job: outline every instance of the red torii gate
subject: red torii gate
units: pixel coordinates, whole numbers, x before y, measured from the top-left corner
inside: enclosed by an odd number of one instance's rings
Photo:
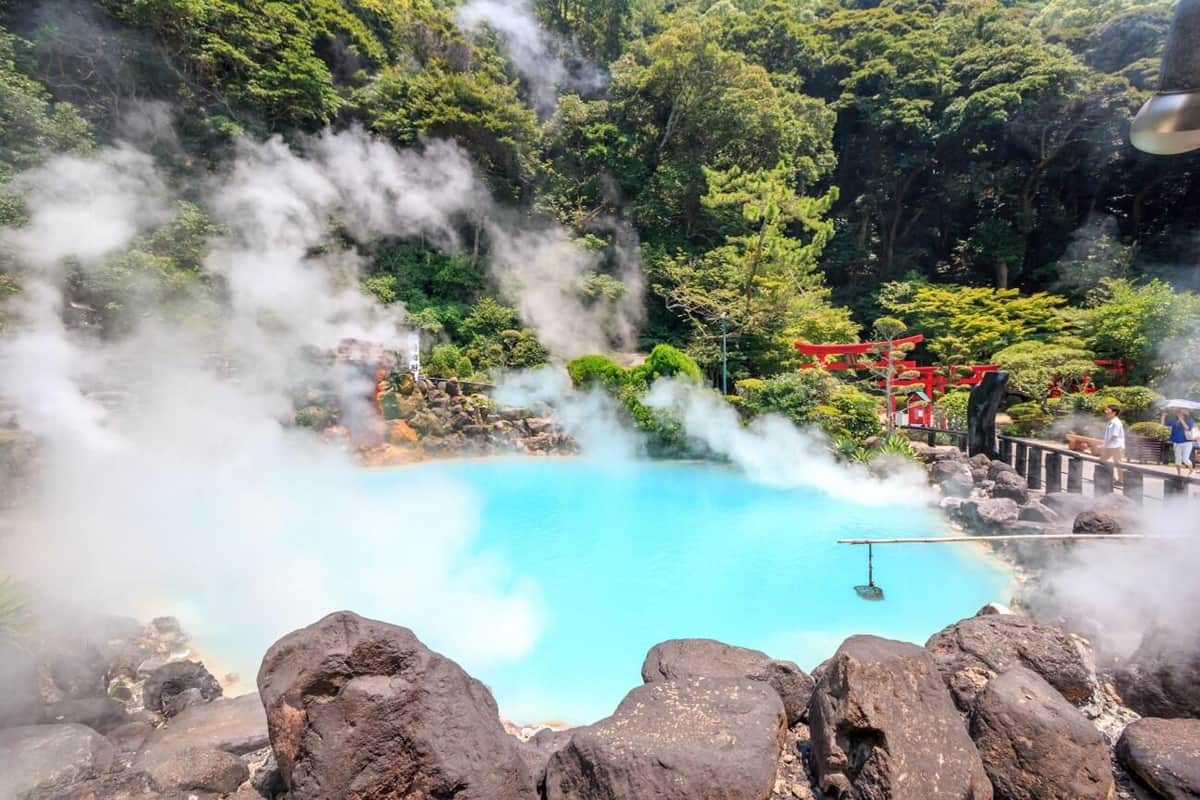
[[[906,401],[909,424],[928,426],[932,424],[933,401],[951,386],[974,386],[981,382],[984,374],[999,370],[999,365],[972,365],[970,374],[956,377],[947,376],[946,372],[954,373],[959,367],[944,368],[929,366],[918,366],[914,360],[899,360],[894,362],[902,373],[918,373],[911,377],[893,379],[893,388],[922,387],[926,399],[914,403]],[[887,368],[887,360],[865,363],[849,359],[827,363],[824,359],[842,356],[863,356],[886,349],[889,344],[884,341],[844,344],[815,344],[799,341],[793,345],[800,353],[818,358],[818,363],[806,364],[800,368],[808,369],[820,367],[835,371],[868,369],[872,367]],[[924,341],[923,333],[892,340],[892,350],[905,345],[917,345]],[[897,396],[893,393],[889,413],[894,416],[897,410]],[[885,386],[887,381],[879,379],[876,385]]]

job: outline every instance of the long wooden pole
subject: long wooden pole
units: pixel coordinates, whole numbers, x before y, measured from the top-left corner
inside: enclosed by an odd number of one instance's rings
[[[1160,536],[1150,537],[1140,534],[1011,534],[1013,535],[926,537],[879,539],[839,539],[836,543],[854,545],[901,544],[930,544],[991,541],[1051,540],[1137,540],[1149,538],[1180,538],[1182,537]]]

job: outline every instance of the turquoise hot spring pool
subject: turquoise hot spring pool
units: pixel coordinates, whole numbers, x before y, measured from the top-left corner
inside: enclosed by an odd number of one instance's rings
[[[505,717],[521,722],[556,720],[579,724],[606,716],[629,689],[640,683],[640,665],[649,646],[672,637],[707,637],[762,650],[810,669],[830,655],[847,634],[870,633],[917,642],[990,601],[1008,599],[1010,575],[976,545],[876,547],[875,579],[887,592],[882,603],[860,600],[852,587],[866,582],[866,548],[835,544],[839,537],[931,536],[943,531],[937,512],[918,502],[905,506],[858,504],[832,499],[817,490],[773,488],[754,483],[734,468],[690,463],[603,462],[569,459],[490,459],[441,462],[361,473],[360,497],[401,498],[409,512],[388,509],[397,524],[374,531],[372,547],[354,546],[355,532],[313,533],[314,555],[332,577],[319,602],[328,610],[345,608],[412,628],[424,642],[456,660],[491,688]],[[209,645],[241,652],[226,660],[253,675],[262,652],[281,631],[227,633],[207,631]],[[450,587],[414,589],[426,576]],[[418,528],[402,524],[417,513],[414,503],[424,515]],[[454,537],[453,546],[438,547],[439,537]]]

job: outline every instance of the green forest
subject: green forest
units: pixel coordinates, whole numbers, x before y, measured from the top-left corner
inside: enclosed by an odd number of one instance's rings
[[[1073,401],[1050,397],[1050,385],[1089,377],[1103,384],[1095,359],[1123,360],[1128,368],[1114,392],[1148,412],[1150,389],[1176,395],[1200,390],[1200,156],[1153,157],[1128,144],[1129,120],[1154,89],[1172,5],[1166,0],[535,0],[531,5],[565,72],[550,103],[509,58],[501,31],[463,29],[453,0],[0,0],[0,226],[21,226],[25,209],[17,175],[60,151],[85,152],[122,139],[130,112],[151,100],[169,106],[179,141],[155,156],[181,186],[232,157],[240,138],[298,140],[327,128],[360,127],[402,148],[439,138],[454,140],[470,154],[497,201],[530,218],[554,220],[606,257],[578,290],[596,297],[619,295],[616,230],[634,231],[646,290],[639,351],[686,352],[708,383],[720,386],[722,330],[727,334],[728,394],[802,420],[837,411],[843,433],[861,417],[862,398],[815,374],[798,376],[794,341],[843,342],[872,338],[882,329],[926,334],[914,357],[926,364],[996,363],[1007,368],[1034,424]],[[362,287],[384,303],[403,303],[412,321],[436,342],[429,369],[462,377],[545,362],[548,351],[499,295],[488,270],[488,241],[468,228],[472,252],[441,252],[418,240],[357,242],[371,260]],[[70,283],[71,303],[94,314],[103,336],[118,337],[140,314],[135,286],[148,276],[168,290],[188,286],[221,296],[202,264],[213,223],[199,195],[101,271],[91,271]],[[0,251],[0,295],[22,291],[12,255]],[[573,372],[621,382],[617,366],[593,359]]]

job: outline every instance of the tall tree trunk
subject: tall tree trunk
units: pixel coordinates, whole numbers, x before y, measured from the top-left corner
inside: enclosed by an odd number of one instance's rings
[[[1002,258],[995,258],[994,263],[996,289],[1004,289],[1008,288],[1008,264],[1006,260]]]

